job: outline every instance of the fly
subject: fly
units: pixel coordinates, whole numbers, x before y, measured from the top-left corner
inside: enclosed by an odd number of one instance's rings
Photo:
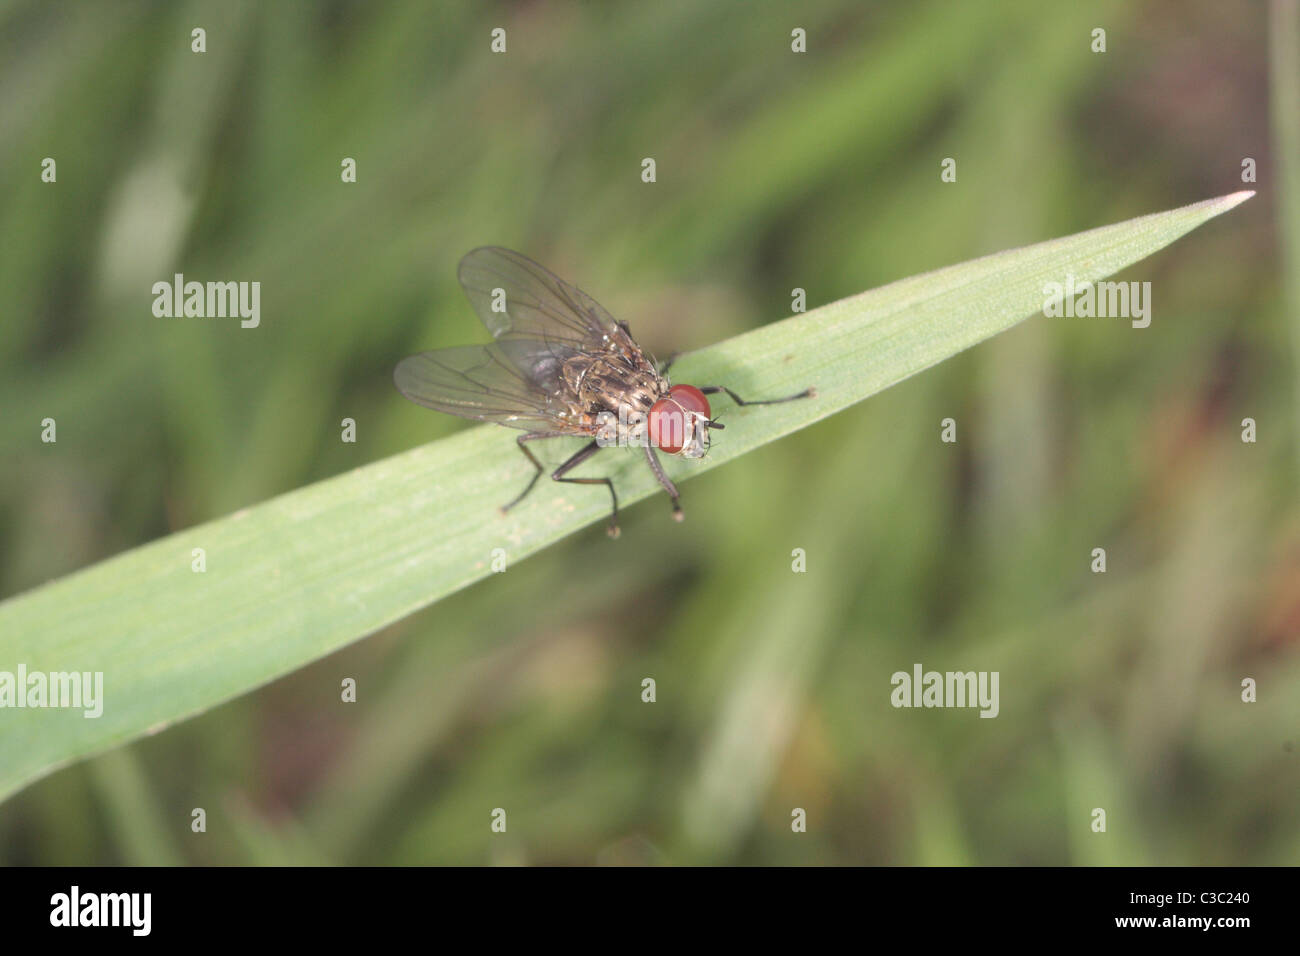
[[[725,386],[670,385],[667,374],[673,358],[658,366],[644,355],[625,322],[617,321],[593,299],[524,255],[499,247],[482,247],[469,252],[459,263],[458,278],[475,311],[494,338],[493,343],[424,352],[404,359],[395,367],[394,382],[403,395],[420,405],[464,418],[493,422],[523,430],[517,445],[535,469],[525,489],[501,509],[508,512],[533,490],[544,469],[527,444],[540,439],[579,436],[593,439],[549,474],[553,481],[607,486],[613,502],[608,534],[618,537],[618,498],[610,477],[568,477],[568,473],[604,447],[640,445],[656,479],[671,499],[674,519],[683,519],[678,490],[663,470],[656,451],[697,460],[708,452],[710,430],[724,427],[713,419],[708,394],[726,393],[738,406],[774,404],[815,396],[814,388],[779,399],[747,401]]]

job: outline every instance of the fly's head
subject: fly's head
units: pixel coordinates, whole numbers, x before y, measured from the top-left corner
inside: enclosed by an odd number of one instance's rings
[[[665,453],[693,459],[703,458],[710,447],[709,428],[722,426],[712,421],[709,402],[703,392],[691,385],[673,385],[649,410],[647,425],[651,444]]]

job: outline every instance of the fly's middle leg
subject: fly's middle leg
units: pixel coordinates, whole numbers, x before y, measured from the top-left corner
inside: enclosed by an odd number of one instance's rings
[[[552,472],[550,477],[557,482],[584,484],[605,484],[610,491],[612,503],[612,511],[607,531],[610,537],[617,538],[619,534],[619,528],[617,523],[618,511],[617,495],[612,481],[610,477],[592,478],[573,478],[563,477],[566,473],[592,456],[602,448],[598,441],[593,441],[577,452]]]
[[[618,504],[614,486],[610,478],[566,478],[565,474],[599,451],[601,446],[595,440],[579,450],[551,473],[551,479],[558,482],[585,484],[605,484],[611,493],[612,509],[608,530],[610,537],[618,537],[619,531],[617,522]],[[527,442],[539,439],[571,436],[570,432],[527,432],[517,437],[518,446],[535,468],[535,472],[522,492],[513,500],[500,508],[503,515],[520,502],[533,490],[545,468],[527,446]]]

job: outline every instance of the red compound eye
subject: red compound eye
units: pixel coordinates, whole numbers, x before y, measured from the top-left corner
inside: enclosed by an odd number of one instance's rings
[[[685,445],[687,430],[686,415],[675,397],[659,399],[652,407],[648,415],[647,425],[651,444],[668,454],[679,454]]]
[[[706,418],[711,418],[711,412],[710,405],[704,393],[694,386],[681,384],[671,386],[668,395],[686,410],[699,414]]]
[[[649,412],[647,426],[652,444],[668,454],[679,454],[687,444],[691,427],[696,423],[694,416],[699,415],[706,419],[711,415],[710,405],[704,393],[697,388],[687,385],[674,385],[669,390],[668,395],[656,402]]]

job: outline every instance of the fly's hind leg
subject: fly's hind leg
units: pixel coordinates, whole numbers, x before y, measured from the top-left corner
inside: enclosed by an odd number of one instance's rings
[[[551,432],[530,432],[517,436],[517,444],[519,448],[535,468],[535,472],[524,490],[515,498],[505,505],[501,506],[500,510],[503,515],[522,501],[534,488],[543,470],[543,466],[540,462],[527,447],[525,443],[533,440],[565,436],[566,432],[553,431]]]

